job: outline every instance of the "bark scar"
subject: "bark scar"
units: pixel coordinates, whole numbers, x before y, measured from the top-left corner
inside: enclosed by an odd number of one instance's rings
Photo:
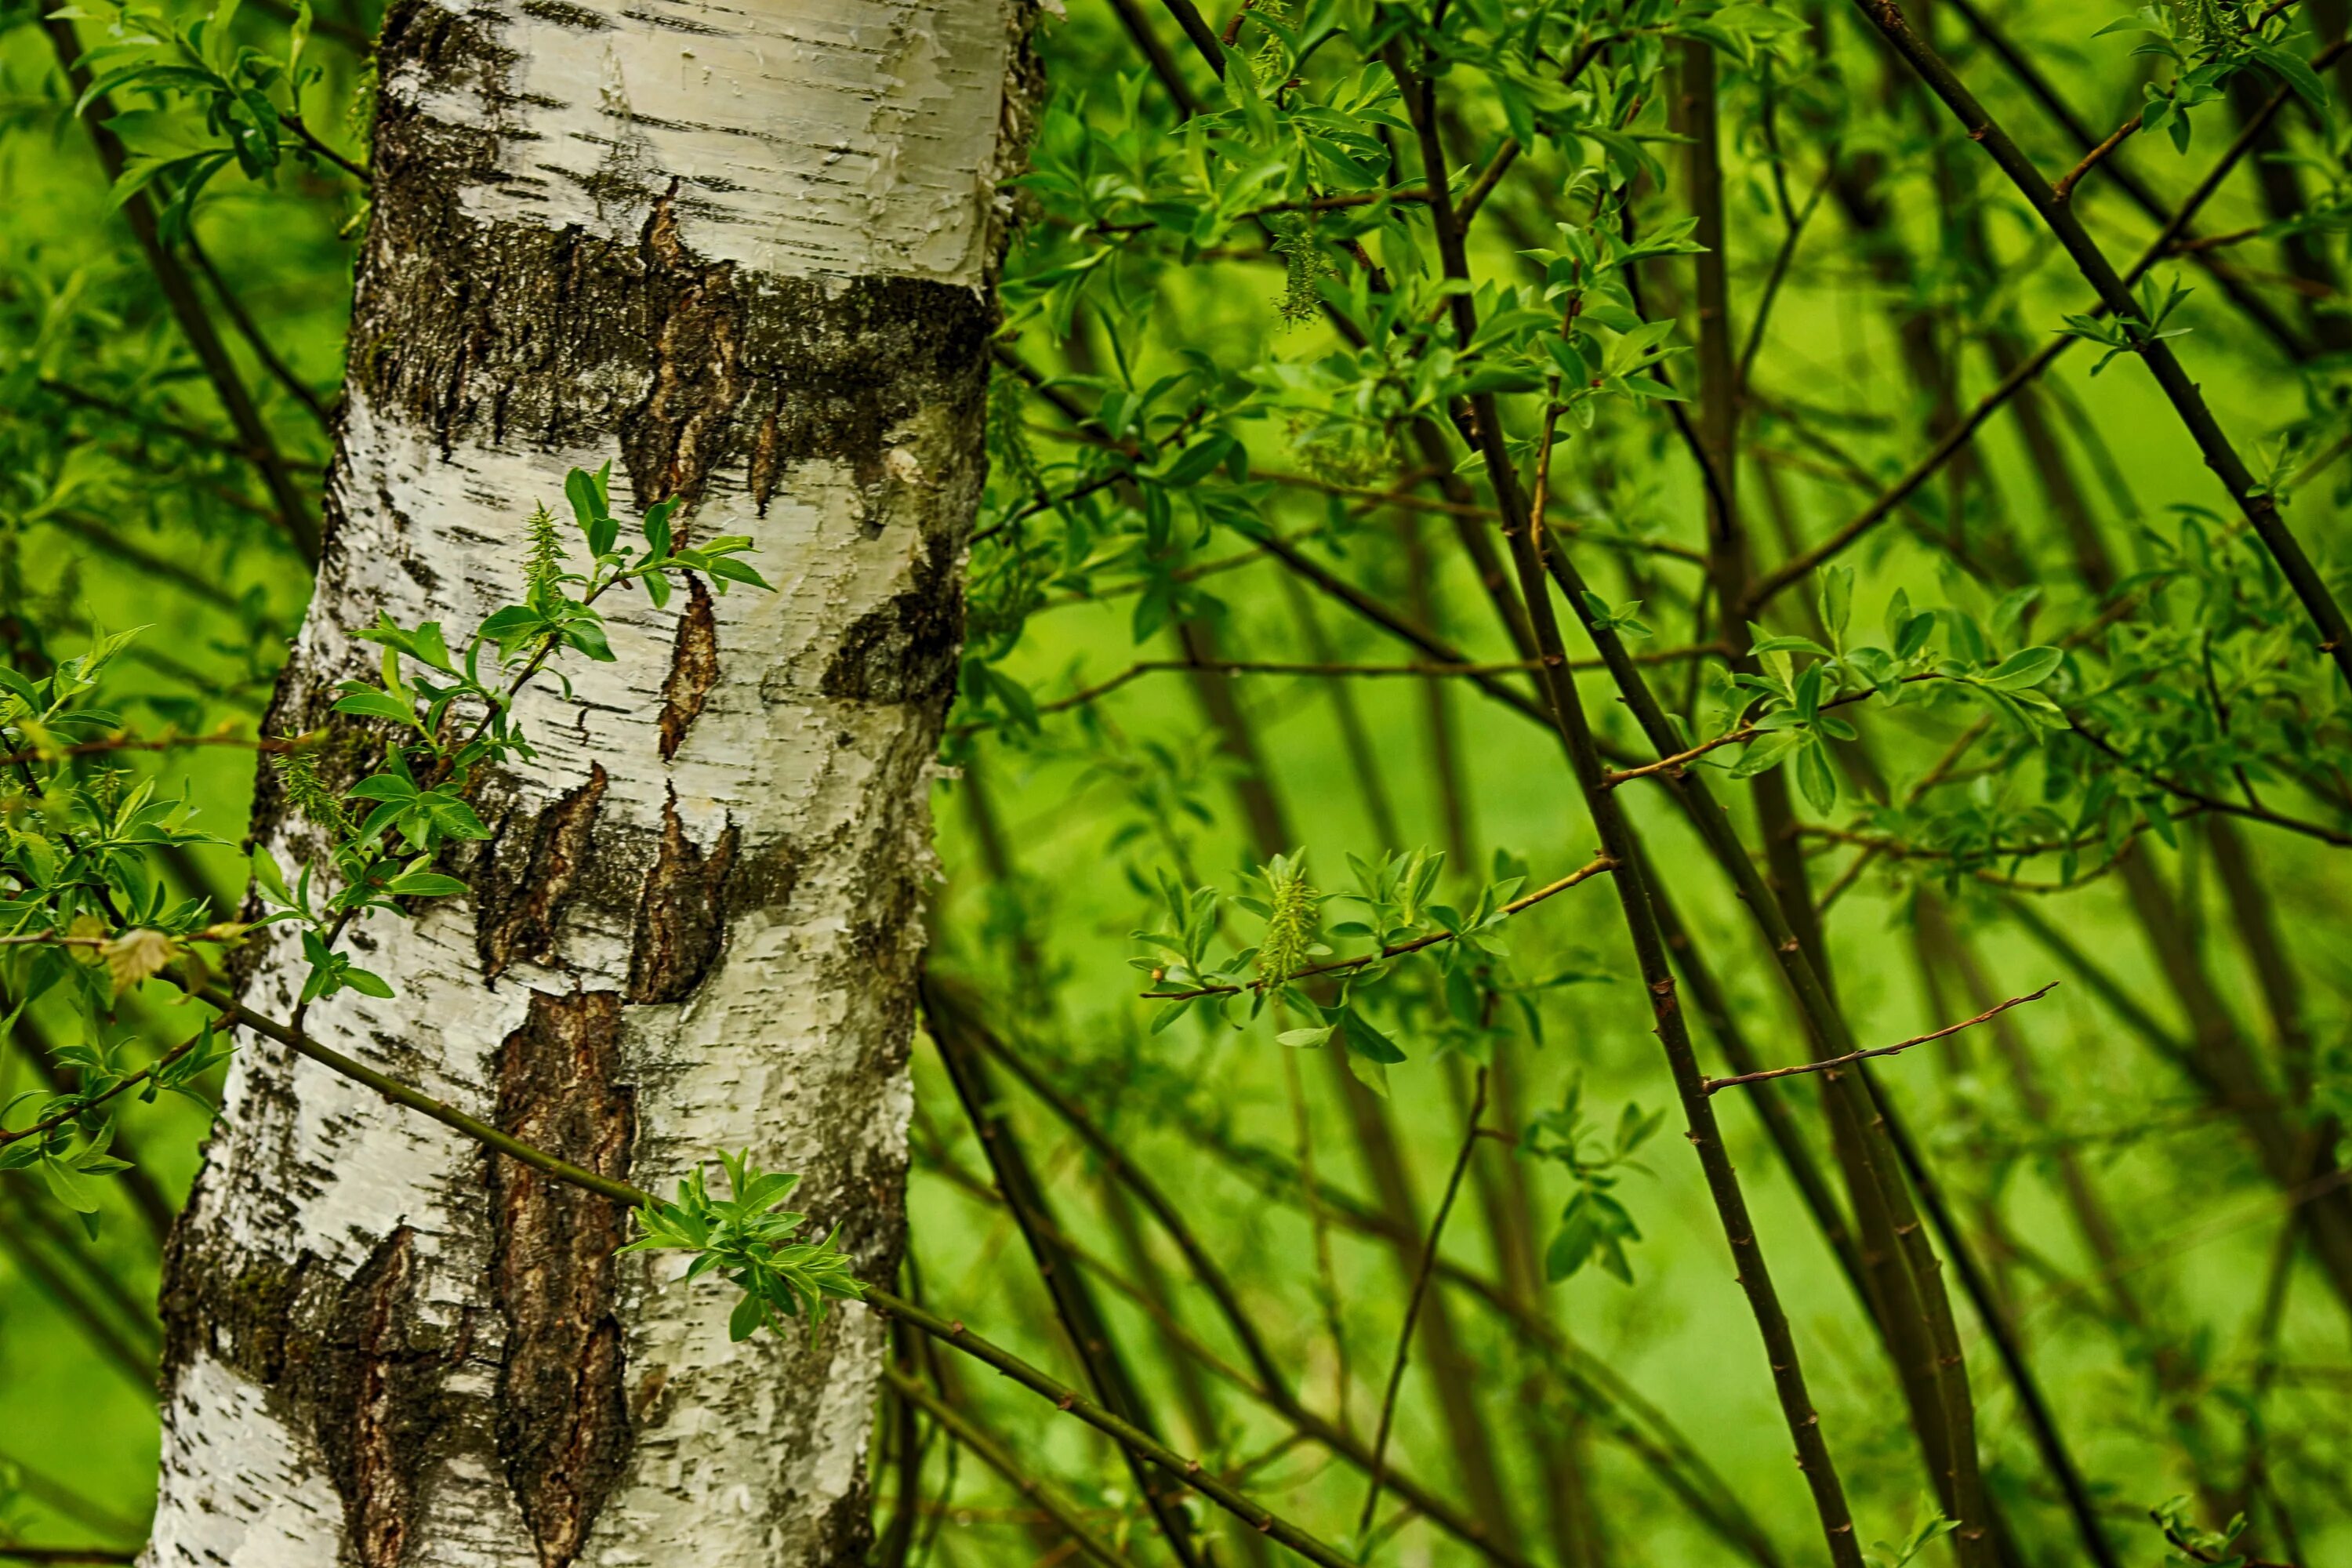
[[[659,721],[659,752],[664,761],[672,761],[706,703],[719,678],[718,640],[712,599],[699,576],[688,576],[688,606],[679,617],[671,668],[663,688],[663,710]]]
[[[420,1341],[414,1319],[417,1279],[413,1230],[404,1225],[385,1238],[345,1287],[331,1311],[314,1367],[312,1426],[343,1508],[348,1542],[362,1568],[395,1568],[404,1555],[417,1511],[418,1481],[439,1413],[439,1350]]]
[[[673,787],[665,801],[663,828],[656,863],[647,877],[636,920],[627,999],[633,1005],[684,1001],[698,987],[722,943],[726,926],[724,895],[740,839],[739,829],[730,822],[707,852],[687,837]]]
[[[510,1489],[534,1538],[543,1568],[568,1568],[624,1469],[633,1439],[612,1255],[625,1238],[622,1209],[608,1200],[562,1184],[516,1163],[485,1152],[496,1228],[491,1284],[508,1331],[500,1369],[497,1444]],[[619,1082],[621,1002],[611,991],[558,996],[533,990],[524,1023],[502,1043],[497,1062],[499,1127],[605,1176],[625,1177],[635,1131],[633,1091]]]
[[[478,913],[477,943],[486,979],[494,981],[518,959],[551,964],[562,912],[588,861],[593,830],[610,780],[600,763],[593,763],[589,778],[541,814],[534,824],[530,851],[520,875],[499,888],[493,856],[476,892]]]

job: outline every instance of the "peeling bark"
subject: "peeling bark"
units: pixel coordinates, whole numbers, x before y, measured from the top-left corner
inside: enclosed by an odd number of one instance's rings
[[[773,595],[695,584],[666,613],[630,595],[604,605],[616,659],[530,689],[518,705],[538,752],[478,792],[493,838],[449,865],[472,889],[402,921],[370,916],[347,941],[398,993],[388,1003],[347,992],[310,1009],[317,1037],[583,1163],[660,1189],[726,1147],[804,1176],[798,1196],[874,1278],[893,1265],[902,1238],[908,1049],[929,848],[926,785],[959,655],[962,550],[980,490],[991,284],[1033,86],[1016,0],[394,0],[381,46],[375,201],[362,264],[320,585],[270,721],[307,730],[374,653],[353,635],[381,613],[465,629],[519,595],[530,505],[560,494],[563,471],[617,457],[637,506],[676,493],[688,535],[751,533]],[[866,1542],[865,1447],[883,1342],[877,1320],[853,1307],[822,1335],[727,1341],[728,1291],[681,1282],[682,1258],[614,1254],[627,1220],[601,1200],[553,1187],[274,1047],[247,1045],[167,1267],[163,1481],[147,1563],[268,1568],[848,1564]],[[242,972],[251,1005],[289,1014],[305,970],[293,941],[274,931]],[[264,781],[256,836],[301,859],[308,834]]]
[[[679,618],[669,677],[662,689],[663,707],[660,721],[660,751],[664,762],[672,760],[705,706],[719,673],[719,647],[711,597],[698,577],[689,584],[688,609]]]
[[[724,826],[708,853],[688,839],[673,793],[666,802],[658,855],[645,882],[644,897],[638,908],[629,983],[629,1001],[643,1004],[683,1001],[695,991],[716,956],[724,930],[724,895],[740,837],[732,822]]]
[[[494,1222],[491,1267],[493,1288],[507,1332],[499,1384],[498,1445],[510,1489],[534,1537],[543,1568],[569,1568],[622,1471],[631,1443],[617,1310],[614,1250],[627,1239],[623,1216],[614,1205],[507,1160],[485,1156]],[[601,1174],[625,1180],[635,1126],[633,1093],[619,1082],[622,1004],[612,993],[597,992],[558,997],[534,992],[524,1026],[503,1042],[497,1065],[499,1128]]]

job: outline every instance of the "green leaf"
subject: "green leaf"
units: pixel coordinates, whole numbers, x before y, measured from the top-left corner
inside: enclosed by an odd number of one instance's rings
[[[381,719],[405,726],[413,726],[416,723],[414,710],[381,689],[370,688],[358,688],[351,690],[333,705],[332,711],[363,717]]]
[[[1782,731],[1761,735],[1748,744],[1740,759],[1729,771],[1732,778],[1748,778],[1770,770],[1787,758],[1789,754],[1806,742],[1807,737],[1801,731]]]
[[[1991,671],[1975,678],[1977,683],[2001,691],[2018,690],[2038,685],[2057,668],[2063,658],[2063,650],[2053,647],[2042,646],[2025,648],[2010,656]]]
[[[395,995],[394,988],[384,980],[372,972],[355,967],[346,966],[341,970],[339,977],[342,984],[368,995],[389,1000]]]
[[[98,1199],[65,1163],[53,1157],[44,1156],[40,1163],[41,1173],[51,1194],[61,1205],[78,1213],[88,1215],[98,1213]]]
[[[1405,1053],[1364,1016],[1360,1010],[1351,1005],[1343,1010],[1341,1019],[1346,1043],[1351,1054],[1385,1066],[1402,1063],[1408,1059]]]
[[[606,495],[606,484],[610,467],[609,462],[595,475],[576,467],[567,473],[564,489],[576,521],[584,532],[591,532],[593,522],[609,515],[609,504]]]
[[[396,896],[406,897],[449,897],[461,895],[468,891],[468,885],[457,878],[429,871],[410,871],[388,883],[385,890]]]
[[[1798,757],[1796,773],[1800,789],[1809,802],[1819,811],[1826,813],[1833,807],[1837,795],[1836,782],[1828,762],[1825,745],[1816,740],[1811,744],[1807,745]]]

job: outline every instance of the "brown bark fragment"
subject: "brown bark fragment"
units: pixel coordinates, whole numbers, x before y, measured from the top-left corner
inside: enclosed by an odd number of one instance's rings
[[[719,676],[717,628],[711,597],[699,575],[688,578],[688,604],[678,622],[672,665],[663,689],[663,710],[659,722],[659,753],[665,761],[672,760],[703,709]]]
[[[494,1154],[486,1154],[496,1230],[491,1268],[493,1291],[508,1329],[499,1376],[497,1441],[508,1481],[546,1568],[564,1568],[574,1560],[625,1466],[631,1444],[621,1332],[614,1312],[614,1250],[625,1240],[621,1207]],[[610,991],[556,996],[534,990],[524,1024],[502,1043],[498,1062],[498,1125],[504,1131],[604,1175],[625,1177],[635,1130],[633,1091],[618,1082],[621,999]]]
[[[402,1226],[383,1241],[341,1292],[312,1361],[310,1397],[312,1429],[344,1510],[348,1544],[362,1568],[394,1568],[403,1560],[418,1511],[417,1483],[439,1414],[440,1349],[417,1334],[415,1321],[416,1275],[413,1231]]]
[[[646,500],[677,495],[691,505],[700,498],[710,470],[722,452],[727,427],[746,387],[739,367],[743,308],[732,263],[703,264],[681,243],[677,230],[679,182],[674,179],[647,218],[641,245],[651,310],[656,318],[651,384],[643,401],[624,426],[625,454],[637,494]]]
[[[530,832],[530,848],[520,868],[502,879],[496,845],[483,857],[481,871],[476,876],[477,943],[487,980],[495,980],[517,960],[552,963],[562,915],[591,857],[593,830],[610,780],[601,764],[592,763],[589,779],[538,815]]]
[[[735,858],[740,835],[730,823],[707,852],[687,837],[673,790],[665,803],[663,829],[656,864],[647,877],[636,921],[627,1000],[634,1004],[678,1002],[690,995],[706,973],[724,938],[726,885]]]

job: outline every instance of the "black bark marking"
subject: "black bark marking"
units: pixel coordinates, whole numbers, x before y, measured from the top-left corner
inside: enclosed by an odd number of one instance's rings
[[[992,305],[976,289],[922,279],[823,280],[761,276],[699,257],[680,237],[679,222],[699,211],[688,179],[622,157],[585,177],[595,202],[634,231],[620,239],[530,223],[484,223],[465,212],[460,193],[471,184],[519,184],[499,163],[502,144],[524,140],[534,115],[513,84],[515,57],[488,21],[423,0],[393,0],[380,52],[387,82],[374,135],[377,193],[351,337],[350,377],[378,406],[404,410],[447,452],[461,441],[520,447],[620,447],[640,507],[672,493],[693,502],[720,469],[743,473],[762,506],[792,465],[824,458],[848,466],[877,519],[887,487],[884,459],[892,429],[926,405],[977,409],[986,381]],[[462,92],[485,103],[487,129],[436,121],[423,107],[441,92]],[[933,464],[979,461],[958,446]]]
[[[673,791],[666,801],[662,834],[656,863],[646,879],[635,924],[627,1000],[637,1005],[683,1001],[698,987],[721,946],[725,931],[726,885],[735,859],[740,834],[730,822],[707,853],[686,836]]]
[[[609,31],[613,24],[596,11],[562,0],[520,0],[520,9],[527,15],[551,24],[583,31]]]
[[[482,857],[474,879],[478,947],[487,980],[495,980],[517,960],[551,964],[562,914],[592,855],[592,834],[609,781],[601,764],[593,763],[589,779],[539,814],[531,828],[528,852],[501,868],[496,843]]]
[[[496,1442],[509,1488],[532,1533],[544,1568],[568,1568],[625,1468],[632,1443],[621,1332],[614,1310],[614,1250],[625,1240],[623,1211],[612,1201],[576,1190],[514,1162],[485,1152],[495,1230],[491,1285],[507,1330],[499,1379]],[[625,1178],[635,1131],[633,1093],[619,1082],[621,999],[610,991],[556,996],[534,990],[524,1024],[502,1043],[497,1065],[498,1125],[504,1131],[607,1177]]]
[[[642,498],[681,497],[689,506],[698,500],[746,386],[740,370],[740,329],[743,315],[733,263],[701,264],[677,237],[679,180],[672,179],[644,226],[641,248],[655,331],[651,385],[624,426],[624,453],[636,492]]]
[[[663,710],[659,722],[659,751],[665,762],[673,759],[704,707],[719,676],[717,629],[711,596],[698,575],[688,578],[688,604],[679,617],[671,668],[663,688]]]
[[[963,632],[961,577],[954,560],[936,543],[918,563],[910,587],[862,616],[845,630],[820,684],[824,694],[840,700],[873,703],[929,703],[945,697],[956,680]]]
[[[418,1479],[441,1413],[440,1375],[446,1363],[441,1347],[416,1331],[415,1315],[416,1268],[413,1231],[402,1226],[383,1240],[340,1294],[311,1362],[309,1397],[312,1430],[343,1507],[347,1543],[362,1568],[394,1568],[403,1560],[418,1517]]]

